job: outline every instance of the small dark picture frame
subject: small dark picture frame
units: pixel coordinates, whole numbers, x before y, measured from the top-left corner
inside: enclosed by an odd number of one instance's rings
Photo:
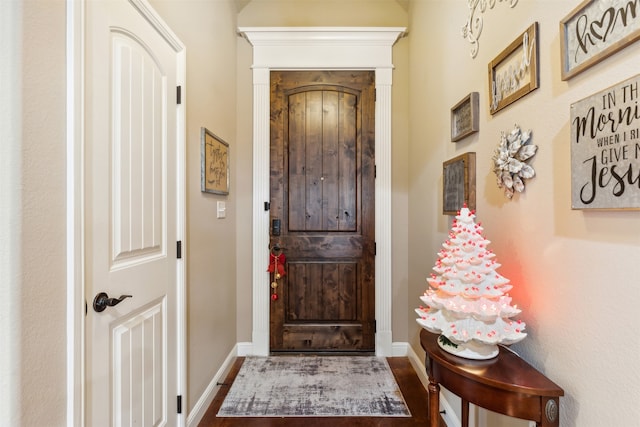
[[[451,141],[456,142],[478,131],[479,129],[479,92],[472,92],[451,108]]]
[[[229,164],[229,145],[224,141],[204,127],[201,127],[201,191],[214,194],[225,195],[229,195],[229,177],[230,173]]]
[[[443,215],[457,215],[461,208],[466,205],[471,210],[476,209],[476,186],[475,182],[476,170],[476,152],[468,152],[443,162]]]

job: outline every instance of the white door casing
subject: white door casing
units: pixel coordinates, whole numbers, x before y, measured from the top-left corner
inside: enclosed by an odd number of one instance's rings
[[[392,296],[391,241],[392,210],[391,203],[391,121],[392,47],[407,29],[402,27],[242,27],[237,30],[253,45],[253,278],[253,320],[252,345],[249,354],[264,355],[269,354],[269,277],[264,271],[263,260],[268,259],[269,235],[269,212],[264,210],[264,203],[269,200],[270,94],[270,70],[331,69],[376,70],[375,143],[376,162],[375,213],[376,256],[375,269],[376,352],[378,356],[393,356],[391,313]]]
[[[176,243],[184,237],[184,109],[176,103],[177,86],[184,86],[184,47],[146,2],[139,0],[118,0],[106,2],[86,2],[85,89],[84,225],[85,235],[84,267],[85,295],[88,305],[85,327],[85,424],[90,425],[183,425],[185,417],[177,414],[177,397],[184,389],[184,260],[177,258]],[[91,305],[100,291],[113,298],[132,295],[114,306],[97,313]]]

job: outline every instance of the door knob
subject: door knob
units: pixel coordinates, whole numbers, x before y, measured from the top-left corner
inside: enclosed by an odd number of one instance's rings
[[[96,312],[101,312],[105,310],[107,306],[111,307],[116,305],[123,301],[124,299],[133,297],[130,295],[122,295],[118,298],[109,298],[106,292],[100,292],[95,296],[93,303],[93,307]]]

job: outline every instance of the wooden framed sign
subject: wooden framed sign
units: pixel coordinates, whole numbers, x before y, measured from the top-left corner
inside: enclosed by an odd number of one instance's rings
[[[585,0],[560,22],[561,48],[562,80],[567,80],[602,60],[640,38],[640,3],[636,0]]]
[[[471,210],[475,210],[476,200],[476,190],[475,183],[476,167],[475,162],[476,152],[468,152],[444,162],[443,165],[443,215],[457,215],[458,211],[465,205]]]
[[[492,61],[488,65],[490,100],[490,113],[494,114],[539,87],[539,76],[538,69],[539,65],[538,42],[538,23],[536,22],[517,38]]]
[[[478,92],[472,92],[454,106],[451,109],[451,141],[456,142],[479,130],[479,96]]]
[[[224,141],[212,133],[207,128],[201,127],[201,191],[211,193],[225,195],[229,195],[229,176],[230,172],[229,165],[229,145]]]
[[[592,95],[571,105],[571,188],[573,209],[640,209],[640,113],[638,105],[640,98],[640,74],[614,86]]]

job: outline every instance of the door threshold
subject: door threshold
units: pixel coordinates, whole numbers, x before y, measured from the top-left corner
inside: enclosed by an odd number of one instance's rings
[[[312,350],[308,351],[292,350],[280,350],[276,351],[270,351],[269,356],[295,356],[297,355],[302,357],[307,356],[375,356],[375,351],[328,351]]]

